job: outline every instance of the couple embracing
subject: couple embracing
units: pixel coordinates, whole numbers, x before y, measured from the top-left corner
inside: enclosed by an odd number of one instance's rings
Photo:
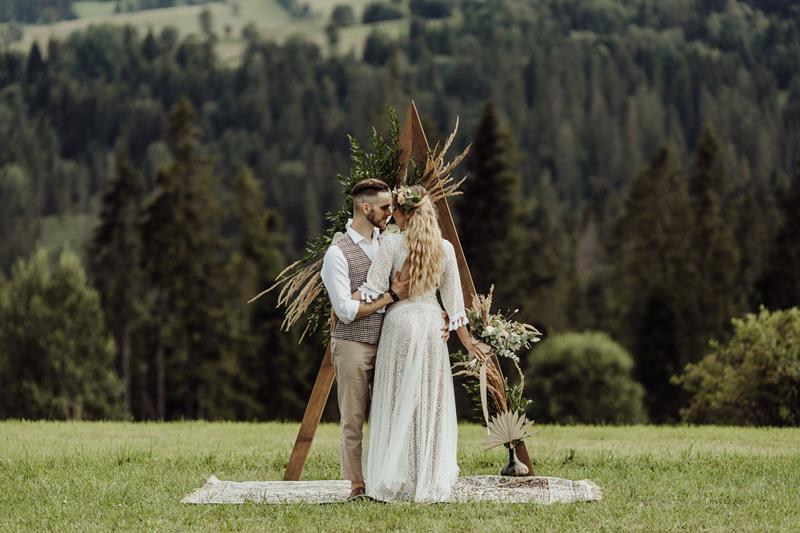
[[[454,248],[440,233],[435,206],[423,186],[401,187],[393,192],[385,182],[368,178],[352,188],[353,215],[346,232],[335,239],[325,254],[321,275],[335,314],[330,343],[336,377],[341,424],[340,460],[342,477],[351,482],[351,497],[367,496],[382,501],[447,502],[458,475],[457,454],[457,423],[451,366],[445,338],[453,330],[471,356],[483,359],[487,356],[469,333]],[[362,431],[369,414],[369,443],[362,459]],[[391,215],[401,232],[381,234]],[[438,290],[446,318],[436,296]]]

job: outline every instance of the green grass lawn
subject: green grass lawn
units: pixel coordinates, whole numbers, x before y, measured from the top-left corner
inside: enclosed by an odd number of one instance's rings
[[[364,502],[329,505],[180,505],[179,499],[201,485],[210,473],[229,480],[280,480],[298,428],[298,424],[187,423],[92,423],[0,422],[0,427],[0,531],[31,530],[77,531],[138,530],[178,531],[199,530],[319,531],[384,530],[541,531],[589,529],[659,531],[788,531],[800,528],[800,429],[756,429],[713,427],[539,427],[529,444],[538,474],[573,479],[592,479],[604,488],[603,502],[565,505],[482,504],[392,505]],[[483,429],[474,425],[460,426],[459,457],[463,475],[497,473],[505,458],[501,450],[483,451],[481,444]],[[305,479],[334,479],[338,477],[338,426],[329,424],[321,426],[304,474]]]

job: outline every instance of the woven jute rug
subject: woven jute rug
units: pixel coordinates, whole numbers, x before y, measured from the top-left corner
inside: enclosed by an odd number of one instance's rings
[[[494,502],[547,504],[597,501],[602,499],[602,489],[590,480],[573,481],[552,477],[526,477],[518,478],[498,476],[471,476],[459,478],[453,490],[451,502]],[[350,481],[334,480],[302,481],[247,481],[241,482],[220,480],[212,474],[204,485],[182,499],[181,504],[238,504],[249,502],[272,504],[303,503],[324,504],[345,502],[350,490]]]

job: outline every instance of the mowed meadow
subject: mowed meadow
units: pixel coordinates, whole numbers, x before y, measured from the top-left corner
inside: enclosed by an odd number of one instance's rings
[[[800,429],[706,427],[598,426],[539,426],[528,443],[538,475],[593,480],[603,488],[605,498],[599,502],[567,505],[477,504],[418,505],[363,502],[329,505],[255,505],[184,506],[178,501],[212,474],[227,480],[281,480],[298,427],[297,423],[111,423],[6,421],[0,424],[0,531],[192,530],[331,531],[365,530],[519,531],[591,529],[661,531],[795,531],[800,523]],[[463,475],[494,474],[505,460],[501,450],[483,450],[483,429],[475,424],[460,425],[459,460]],[[338,479],[338,425],[321,425],[303,479]]]

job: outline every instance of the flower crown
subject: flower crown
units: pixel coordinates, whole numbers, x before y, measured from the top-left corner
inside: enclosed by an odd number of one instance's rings
[[[418,207],[426,195],[426,193],[421,194],[413,190],[408,186],[399,186],[393,192],[398,206],[402,207],[404,211],[410,211]]]

